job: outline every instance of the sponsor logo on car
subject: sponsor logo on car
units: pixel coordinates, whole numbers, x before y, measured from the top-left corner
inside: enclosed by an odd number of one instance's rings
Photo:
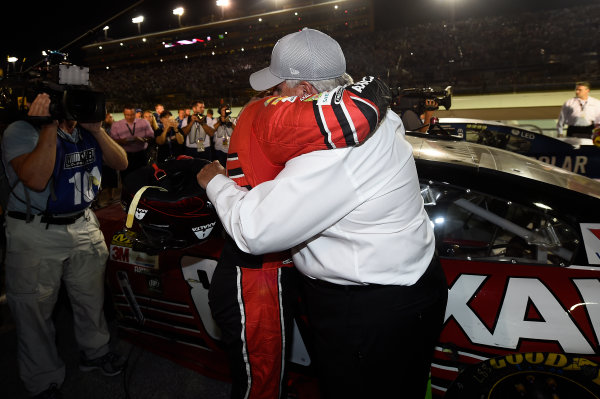
[[[600,223],[581,223],[580,226],[585,246],[588,262],[593,265],[600,265]]]

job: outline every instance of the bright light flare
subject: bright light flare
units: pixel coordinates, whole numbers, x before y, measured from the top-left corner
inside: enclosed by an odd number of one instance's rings
[[[138,23],[138,24],[143,22],[144,21],[144,17],[142,16],[137,16],[139,17],[132,18],[132,23]]]
[[[180,16],[184,14],[184,10],[183,7],[180,7],[173,9],[173,14],[176,15]]]
[[[226,7],[228,7],[230,5],[230,1],[228,0],[217,0],[216,3],[217,6]]]

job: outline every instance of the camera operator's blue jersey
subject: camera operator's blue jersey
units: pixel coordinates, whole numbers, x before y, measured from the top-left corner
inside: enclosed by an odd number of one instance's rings
[[[102,163],[102,152],[95,138],[86,130],[77,126],[72,138],[59,129],[57,139],[56,160],[51,183],[51,192],[47,203],[46,212],[52,214],[63,214],[75,212],[86,209],[95,198],[100,188]]]

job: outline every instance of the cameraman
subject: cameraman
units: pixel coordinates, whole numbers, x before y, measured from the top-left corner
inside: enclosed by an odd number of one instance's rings
[[[434,111],[440,107],[435,99],[426,98],[423,103],[418,106],[414,106],[409,109],[403,109],[400,113],[403,125],[407,131],[416,131],[426,133],[429,129],[430,120],[434,115]]]
[[[193,113],[187,119],[182,122],[181,127],[183,133],[186,138],[185,143],[185,154],[191,157],[212,160],[211,138],[214,134],[215,130],[207,122],[204,112],[205,106],[203,101],[196,100],[192,104],[192,109]]]
[[[215,132],[213,137],[215,144],[215,150],[214,159],[219,161],[222,166],[226,166],[227,155],[229,148],[229,142],[236,124],[230,119],[231,110],[229,105],[224,104],[220,106],[219,111],[220,116],[215,125],[214,124]]]
[[[8,241],[6,259],[7,298],[16,326],[18,341],[17,357],[21,379],[30,395],[39,398],[61,398],[59,389],[65,378],[65,366],[57,352],[52,316],[62,279],[72,304],[75,335],[81,354],[79,368],[85,371],[98,369],[106,375],[117,375],[123,370],[125,359],[108,349],[110,336],[103,311],[104,295],[104,274],[108,251],[96,216],[89,208],[100,188],[102,163],[120,171],[127,167],[127,157],[124,150],[101,128],[100,122],[79,124],[67,115],[59,121],[48,119],[37,127],[24,120],[17,121],[8,126],[3,137],[3,160],[12,189],[7,207],[6,232]],[[31,117],[50,117],[50,97],[44,93],[36,96],[27,113]]]

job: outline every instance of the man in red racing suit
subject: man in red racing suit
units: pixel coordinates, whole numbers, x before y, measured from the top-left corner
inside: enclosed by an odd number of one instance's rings
[[[280,398],[286,396],[285,359],[290,347],[289,342],[294,305],[298,298],[295,280],[295,273],[289,251],[259,256],[247,254],[238,249],[233,240],[228,238],[211,282],[209,301],[213,316],[222,331],[233,379],[231,398]],[[390,101],[389,88],[377,78],[366,77],[352,85],[340,86],[330,91],[319,93],[314,88],[304,97],[293,96],[289,97],[274,96],[261,99],[249,104],[243,109],[230,143],[227,161],[227,175],[241,187],[249,190],[262,182],[275,178],[289,159],[308,152],[358,145],[374,131],[385,114]]]

